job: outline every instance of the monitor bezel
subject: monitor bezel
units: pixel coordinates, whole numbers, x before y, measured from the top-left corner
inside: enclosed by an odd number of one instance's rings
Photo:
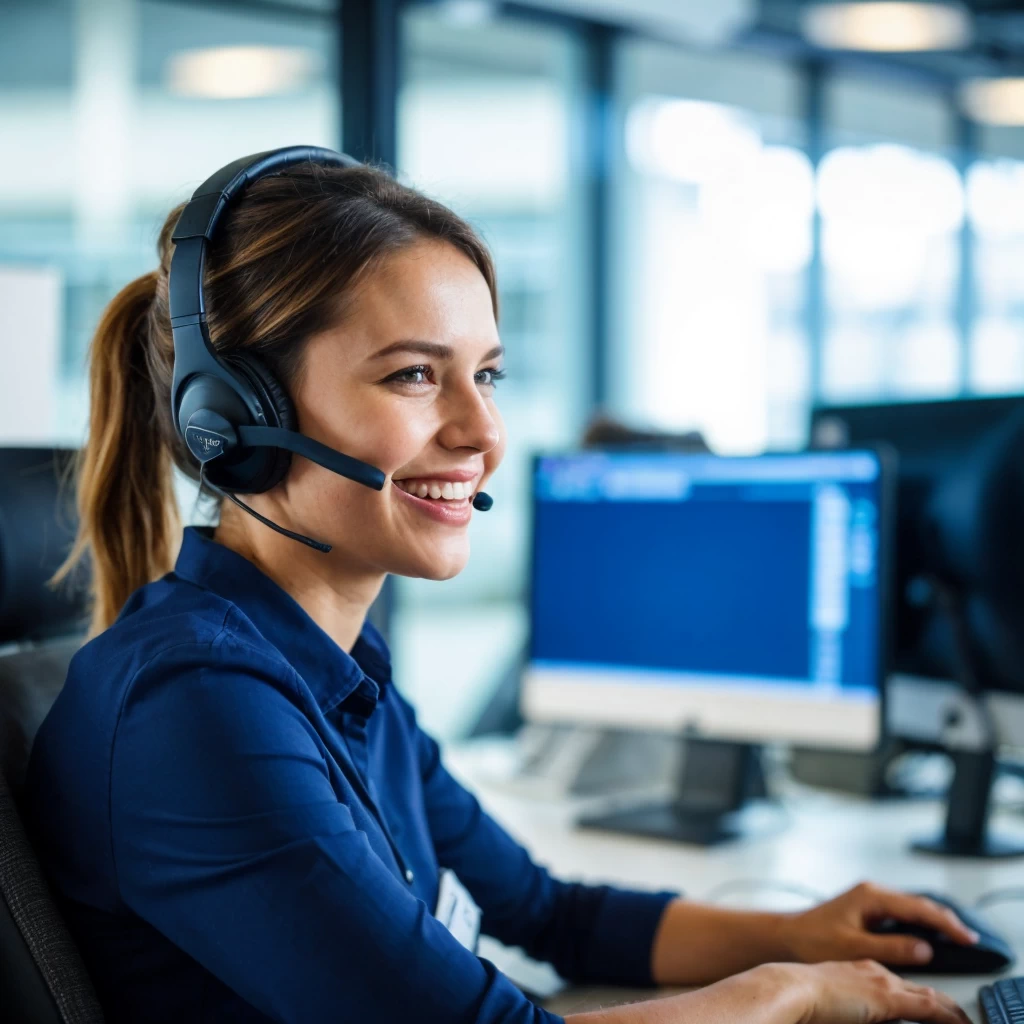
[[[677,732],[726,741],[793,744],[802,748],[869,752],[881,746],[887,737],[887,681],[893,637],[892,623],[896,478],[896,452],[888,445],[862,445],[833,453],[810,448],[793,452],[774,452],[752,455],[721,455],[705,452],[687,452],[650,445],[629,445],[610,447],[536,451],[530,465],[529,557],[527,586],[528,614],[526,653],[519,699],[520,711],[526,721],[541,723],[578,724],[589,727],[621,728]],[[872,742],[847,741],[837,733],[824,741],[778,729],[760,736],[751,736],[749,729],[705,731],[675,719],[669,720],[653,706],[663,693],[653,685],[635,684],[636,707],[625,722],[620,714],[602,715],[588,698],[597,694],[597,685],[579,683],[582,701],[587,701],[586,711],[572,714],[537,708],[536,691],[545,684],[530,679],[534,640],[533,610],[536,605],[537,511],[537,472],[542,459],[600,454],[613,456],[647,454],[689,458],[789,460],[831,454],[846,456],[859,453],[869,454],[878,465],[878,515],[877,590],[878,624],[875,680],[877,699],[871,702],[876,710]],[[850,707],[851,701],[840,701],[836,707]],[[805,706],[822,707],[820,699]]]

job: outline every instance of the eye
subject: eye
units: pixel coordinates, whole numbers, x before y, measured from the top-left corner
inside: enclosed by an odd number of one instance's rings
[[[506,376],[506,370],[495,368],[486,368],[477,372],[475,376],[478,384],[490,387],[494,387],[498,381],[503,380]]]
[[[430,367],[425,365],[419,365],[405,368],[385,378],[385,383],[395,383],[409,385],[417,385],[427,383],[430,371]]]

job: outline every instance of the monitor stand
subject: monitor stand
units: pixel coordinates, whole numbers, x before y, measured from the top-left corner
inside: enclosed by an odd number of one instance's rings
[[[665,838],[702,846],[709,846],[743,837],[750,829],[743,812],[749,802],[767,795],[760,748],[754,745],[697,739],[688,736],[679,740],[684,746],[675,797],[669,802],[636,806],[581,818],[578,823],[582,827]]]
[[[945,826],[942,836],[913,843],[912,848],[916,851],[954,857],[1005,858],[1024,855],[1024,842],[1014,842],[988,835],[993,786],[997,772],[998,725],[991,709],[985,702],[977,653],[972,643],[965,593],[943,581],[930,579],[936,605],[946,617],[959,667],[959,682],[964,691],[965,708],[979,721],[978,735],[973,743],[946,744],[954,763],[954,775],[949,791]],[[943,723],[948,727],[959,725],[964,715],[949,710]]]
[[[993,786],[998,766],[994,750],[981,751],[958,750],[950,752],[955,766],[955,774],[949,790],[946,819],[943,833],[931,839],[915,841],[911,846],[915,851],[953,857],[992,858],[1006,858],[1024,855],[1024,841],[1015,842],[988,834],[988,826]]]

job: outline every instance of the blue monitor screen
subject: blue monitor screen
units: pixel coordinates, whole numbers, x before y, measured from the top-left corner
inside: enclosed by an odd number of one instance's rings
[[[586,453],[538,457],[534,471],[531,662],[537,668],[636,670],[658,673],[659,681],[819,688],[836,696],[876,698],[879,684],[881,466],[874,452],[839,452],[736,458],[670,453]]]

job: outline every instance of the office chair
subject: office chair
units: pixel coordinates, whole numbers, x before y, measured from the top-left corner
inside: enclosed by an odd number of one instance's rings
[[[74,452],[36,447],[32,449],[0,449],[0,1003],[3,1018],[23,1024],[102,1024],[103,1016],[86,969],[53,900],[25,830],[15,799],[22,785],[32,739],[64,682],[68,665],[85,629],[84,594],[81,589],[50,590],[45,583],[65,557],[74,536],[74,517],[60,498],[60,480]]]

